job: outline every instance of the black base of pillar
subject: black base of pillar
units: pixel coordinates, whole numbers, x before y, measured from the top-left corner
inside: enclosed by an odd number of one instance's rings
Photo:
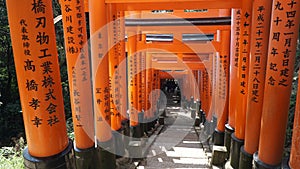
[[[145,125],[144,112],[140,112],[138,115],[139,124],[140,130],[140,137],[143,137],[144,135]]]
[[[225,133],[217,130],[216,128],[213,135],[214,146],[215,145],[220,146],[224,146],[224,137]]]
[[[120,158],[120,157],[124,156],[125,152],[125,148],[124,141],[122,137],[123,137],[123,130],[121,129],[117,131],[114,131],[112,132],[114,140],[114,144],[115,150],[116,158]]]
[[[155,126],[156,122],[157,124],[157,119],[153,118],[149,118],[151,119],[147,119],[150,121],[147,123],[147,131],[151,131]]]
[[[95,161],[96,149],[97,148],[93,147],[86,149],[79,149],[74,146],[75,160],[76,169],[77,168],[94,169],[96,169],[94,165]]]
[[[41,157],[43,158],[35,157],[31,156],[28,151],[28,148],[25,148],[23,152],[24,162],[25,169],[54,169],[52,168],[59,169],[71,169],[75,168],[74,156],[73,145],[72,141],[70,139],[69,144],[66,149],[62,152],[56,155],[48,157]]]
[[[240,151],[241,147],[244,145],[244,140],[241,140],[235,137],[234,132],[231,136],[231,152],[230,156],[231,154],[230,162],[231,166],[236,169],[239,167]]]
[[[204,111],[202,110],[200,110],[200,116],[201,114],[200,119],[200,120],[203,125],[206,121],[206,115]]]
[[[240,153],[239,168],[240,169],[252,169],[253,165],[253,155],[248,153],[244,150],[244,146],[242,146],[240,150],[241,151]]]
[[[130,131],[131,135],[130,133],[131,137],[136,138],[141,138],[142,136],[142,132],[140,126],[141,125],[136,125],[138,126],[130,126]]]
[[[130,129],[129,120],[124,120],[120,123],[122,124],[123,135],[123,139],[125,148],[128,148],[128,146],[130,135]]]
[[[159,123],[159,125],[164,125],[164,117],[162,116],[160,116],[158,121]]]
[[[112,137],[112,139],[106,142],[97,142],[98,146],[96,149],[96,159],[95,164],[94,164],[97,169],[115,169],[116,167],[116,157],[114,153],[112,152],[116,151],[114,149],[114,140]]]
[[[196,118],[196,111],[197,110],[193,109],[191,111],[191,118],[194,119]]]
[[[228,154],[227,158],[229,159],[230,152],[231,146],[231,135],[234,131],[234,129],[228,124],[226,124],[225,127],[225,131],[224,142],[225,146],[227,149],[227,154]]]
[[[254,168],[257,169],[281,169],[281,164],[276,165],[274,166],[275,165],[270,165],[263,162],[259,159],[258,154],[259,153],[255,153],[253,156],[254,162]]]

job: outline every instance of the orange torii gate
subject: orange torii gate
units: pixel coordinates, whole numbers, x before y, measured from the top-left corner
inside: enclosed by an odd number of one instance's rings
[[[177,26],[176,28],[172,27],[161,27],[160,32],[152,28],[154,27],[148,26],[143,25],[139,27],[138,26],[138,30],[144,34],[147,34],[154,35],[158,33],[168,33],[172,32],[174,35],[174,39],[170,40],[173,42],[161,43],[157,42],[149,43],[145,43],[145,41],[138,41],[137,46],[137,51],[147,50],[151,49],[151,52],[160,52],[163,50],[174,53],[193,53],[200,52],[204,53],[210,51],[215,50],[214,48],[219,48],[219,42],[217,42],[213,41],[213,47],[208,43],[207,44],[203,44],[203,47],[198,44],[190,44],[187,46],[186,44],[182,43],[180,39],[182,39],[184,35],[184,34],[178,32],[178,28],[182,28],[183,27],[188,29],[190,31],[187,31],[184,28],[185,32],[199,32],[199,30],[191,29],[190,26]],[[217,28],[224,29],[229,29],[229,26],[221,25],[216,28],[212,26],[204,26],[200,25],[202,26],[197,26],[198,29],[204,27],[205,32],[208,33],[212,34],[216,34],[216,30]],[[132,19],[133,18],[138,18],[143,14],[137,13],[139,12],[134,12],[135,15],[132,15],[128,16]],[[132,31],[138,31],[132,26],[134,25],[126,24],[130,26],[129,27],[125,29],[129,32]],[[169,16],[160,16],[163,17],[171,17]],[[202,49],[206,49],[205,51]],[[194,88],[196,87],[192,87],[192,89]],[[209,11],[208,14],[210,14]],[[225,14],[220,15],[221,16]],[[223,11],[225,10],[220,10]],[[158,16],[157,14],[156,17]]]

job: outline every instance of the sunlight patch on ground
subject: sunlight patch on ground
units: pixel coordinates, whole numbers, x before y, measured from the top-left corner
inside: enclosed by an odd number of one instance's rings
[[[173,147],[174,151],[167,151],[166,154],[168,157],[175,157],[192,158],[199,158],[199,157],[201,158],[200,154],[203,154],[203,150],[200,148],[195,148],[179,147]]]
[[[202,164],[207,164],[207,159],[191,158],[182,158],[178,159],[173,159],[173,162],[179,164],[191,164],[195,165],[199,164],[197,165]]]

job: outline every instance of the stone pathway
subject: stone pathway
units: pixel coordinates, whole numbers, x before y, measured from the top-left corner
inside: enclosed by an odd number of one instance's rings
[[[206,153],[199,142],[198,137],[193,126],[195,120],[190,117],[190,112],[185,111],[180,108],[173,108],[168,110],[167,116],[165,119],[165,124],[163,129],[149,149],[147,157],[144,161],[143,160],[137,168],[140,169],[182,169],[187,168],[200,169],[209,168],[209,153]]]

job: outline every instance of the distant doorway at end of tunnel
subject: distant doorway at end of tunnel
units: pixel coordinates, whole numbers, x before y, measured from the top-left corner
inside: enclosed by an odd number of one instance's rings
[[[181,93],[179,85],[179,80],[177,79],[161,79],[161,89],[164,93],[166,95],[167,101],[167,106],[173,106],[180,107],[181,105]]]

